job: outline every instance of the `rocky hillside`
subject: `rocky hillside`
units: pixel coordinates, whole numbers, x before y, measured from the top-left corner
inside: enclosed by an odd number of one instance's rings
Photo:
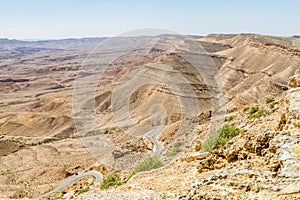
[[[173,35],[162,39],[160,46],[154,47],[145,54],[141,49],[124,55],[113,61],[103,74],[97,87],[95,96],[91,97],[82,93],[80,105],[90,105],[94,100],[99,126],[114,146],[120,147],[120,151],[111,150],[106,152],[105,162],[97,159],[90,154],[81,141],[94,142],[97,135],[93,129],[85,135],[79,134],[74,121],[73,88],[77,76],[90,77],[96,72],[95,61],[103,52],[89,53],[92,48],[104,39],[97,39],[33,42],[2,41],[3,45],[0,51],[0,162],[0,197],[7,198],[35,197],[54,188],[64,180],[82,172],[93,170],[98,172],[105,178],[117,173],[125,180],[130,176],[130,171],[139,161],[157,151],[157,147],[149,130],[146,126],[164,124],[164,128],[158,133],[156,142],[160,145],[160,159],[167,165],[153,171],[136,174],[119,187],[100,191],[99,185],[93,185],[93,179],[83,179],[52,195],[53,198],[106,199],[202,199],[299,199],[300,178],[299,173],[299,73],[300,59],[299,55],[300,43],[298,38],[284,38],[247,34],[237,35],[209,35],[205,37],[193,37],[193,41],[201,45],[206,51],[204,55],[212,60],[219,70],[226,99],[226,115],[224,124],[236,127],[241,133],[222,146],[208,153],[201,145],[209,137],[212,113],[210,88],[201,76],[195,77],[196,72],[185,58],[164,49],[174,40]],[[114,121],[112,98],[122,99],[126,96],[114,96],[114,89],[119,82],[121,92],[142,80],[172,80],[179,86],[172,90],[168,89],[168,85],[152,84],[144,85],[133,92],[129,99],[130,116],[135,120],[135,124],[129,124],[125,110],[117,106],[118,122]],[[191,109],[188,105],[182,106],[176,97],[195,98],[188,93],[191,84],[199,105],[197,114],[187,119],[198,124],[191,129],[178,130],[184,119],[180,109]],[[151,113],[160,113],[160,107],[151,107],[159,104],[166,112],[159,115],[165,117],[156,121],[151,118]],[[82,63],[88,57],[92,58],[86,69],[82,71]],[[187,50],[184,42],[175,46],[181,51]],[[114,56],[116,51],[105,52],[108,58]],[[85,88],[90,82],[83,82],[80,88]],[[170,79],[182,75],[185,79]],[[101,62],[100,69],[108,64]],[[126,164],[126,170],[120,168]]]
[[[299,103],[300,87],[299,83],[300,77],[298,73],[290,78],[289,84],[290,88],[287,92],[281,118],[276,129],[266,129],[254,132],[250,128],[247,134],[244,134],[235,138],[229,143],[222,148],[215,151],[203,158],[195,158],[199,161],[198,170],[203,176],[191,186],[193,187],[186,195],[181,195],[180,199],[197,199],[201,198],[208,199],[286,199],[300,199],[300,178],[299,174],[300,166],[300,134],[299,118],[300,108]],[[261,124],[257,123],[253,126],[261,126]],[[272,122],[276,122],[275,118]],[[263,123],[271,123],[263,121]]]
[[[224,146],[209,153],[193,153],[185,154],[171,164],[161,169],[140,174],[131,179],[127,184],[116,189],[112,189],[107,191],[101,191],[93,190],[74,198],[79,199],[91,199],[95,198],[104,199],[216,199],[300,199],[300,178],[299,174],[300,166],[300,154],[299,115],[300,111],[299,100],[300,89],[299,84],[300,78],[299,74],[296,74],[289,79],[289,89],[285,94],[283,98],[275,108],[271,110],[271,114],[260,119],[249,121],[247,114],[242,110],[234,113],[238,119],[232,120],[240,126],[244,133],[234,138]]]

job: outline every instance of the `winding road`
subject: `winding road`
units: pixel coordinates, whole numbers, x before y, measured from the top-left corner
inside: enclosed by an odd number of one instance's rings
[[[102,178],[100,173],[94,171],[90,171],[85,173],[79,174],[68,179],[64,182],[54,189],[46,193],[39,196],[32,198],[35,199],[39,199],[47,196],[57,192],[65,188],[76,181],[83,178],[88,176],[92,176],[96,178],[95,183],[100,183],[100,182]]]
[[[92,176],[96,178],[95,183],[100,183],[102,178],[101,174],[95,171],[89,171],[91,172],[87,172],[80,174],[79,174],[68,179],[62,183],[54,189],[46,193],[36,197],[32,198],[33,199],[39,199],[47,196],[60,191],[61,190],[65,189],[66,187],[80,179],[85,178],[83,177]],[[157,137],[160,131],[161,131],[161,127],[158,127],[151,131],[152,132],[150,136],[152,141],[153,141],[154,145],[152,156],[159,156],[160,154],[160,150],[161,148],[159,142],[158,143]]]
[[[160,131],[161,131],[161,127],[157,127],[159,128],[156,128],[152,131],[151,138],[154,144],[153,151],[152,157],[153,156],[159,156],[160,152],[160,145],[157,139],[157,137]]]

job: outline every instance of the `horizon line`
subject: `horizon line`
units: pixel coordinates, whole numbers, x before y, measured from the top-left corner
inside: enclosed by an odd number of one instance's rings
[[[12,40],[28,42],[48,41],[70,40],[75,39],[73,40],[88,39],[106,38],[121,37],[131,37],[129,36],[115,35],[117,36],[89,36],[67,37],[63,37],[43,38],[35,38],[37,39],[30,38],[32,39],[24,38],[20,38],[4,37],[0,37],[0,40]],[[255,33],[240,32],[238,33],[227,33],[221,32],[223,33],[211,33],[203,35],[197,34],[158,34],[154,36],[165,35],[181,35],[202,37],[206,37],[210,35],[243,35],[241,34],[248,35],[262,35],[266,36],[283,37],[300,37],[300,35],[295,34],[289,35],[274,35]],[[135,36],[137,37],[150,36],[148,35],[138,35],[140,36]]]

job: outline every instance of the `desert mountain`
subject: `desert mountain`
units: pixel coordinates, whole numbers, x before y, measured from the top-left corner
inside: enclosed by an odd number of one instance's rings
[[[106,43],[104,38],[70,39],[65,40],[28,42],[4,39],[0,39],[0,177],[0,198],[29,198],[37,196],[50,190],[69,177],[86,171],[95,170],[102,174],[104,178],[117,173],[124,179],[140,161],[158,152],[162,162],[168,164],[158,170],[135,175],[125,184],[115,189],[100,192],[98,187],[92,186],[92,180],[86,178],[51,196],[56,197],[91,199],[93,195],[103,199],[112,199],[108,196],[117,193],[128,199],[142,199],[147,196],[158,199],[211,199],[240,198],[244,199],[254,197],[288,199],[299,199],[299,156],[299,113],[298,96],[299,78],[295,72],[300,67],[300,39],[296,37],[277,37],[252,34],[212,34],[205,37],[189,37],[189,42],[172,35],[155,36],[154,40],[159,42],[153,46],[127,51],[132,46],[136,47],[146,41],[151,42],[153,38],[130,38],[130,43],[124,38],[115,38]],[[243,132],[229,141],[226,145],[207,153],[199,147],[209,135],[212,128],[212,120],[218,114],[226,121],[221,124],[233,124]],[[200,45],[202,51],[199,53],[201,60],[192,60],[191,46]],[[224,114],[211,102],[222,93]],[[109,147],[95,147],[94,142],[100,137],[109,142]],[[91,113],[97,118],[96,126],[85,123]],[[250,115],[252,107],[265,111],[262,116]],[[193,64],[206,61],[203,71],[196,71]],[[92,191],[78,196],[78,192],[87,187]],[[117,48],[120,44],[124,48],[124,53]],[[176,153],[173,149],[176,144],[180,144]],[[104,45],[104,49],[94,50],[100,45]],[[94,94],[89,95],[91,84]],[[157,133],[151,132],[153,127],[157,128]],[[87,112],[92,108],[96,112]],[[214,73],[213,69],[217,69],[218,74]],[[206,80],[217,80],[210,83]]]

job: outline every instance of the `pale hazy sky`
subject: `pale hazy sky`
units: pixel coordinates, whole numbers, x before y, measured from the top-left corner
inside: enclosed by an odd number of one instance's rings
[[[183,34],[205,35],[209,33],[240,33],[242,32],[284,36],[287,36],[300,34],[300,1],[296,0],[253,0],[249,1],[235,0],[208,0],[204,1],[200,0],[126,0],[88,0],[0,0],[0,38],[31,39],[43,39],[79,37],[89,37],[112,36],[135,29],[146,28],[155,28],[168,29]]]

